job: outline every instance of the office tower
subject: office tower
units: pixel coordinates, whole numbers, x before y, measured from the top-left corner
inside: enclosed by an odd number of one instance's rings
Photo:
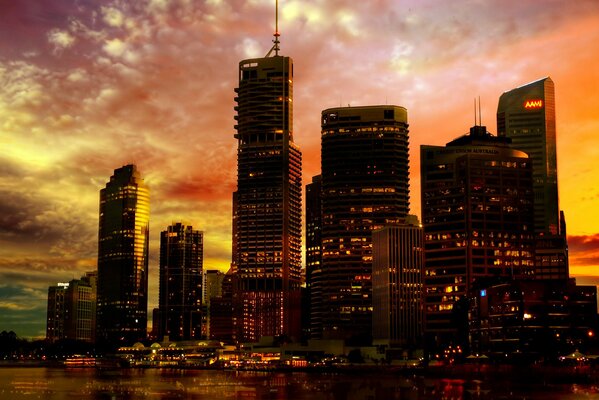
[[[121,345],[130,345],[137,341],[145,339],[147,327],[148,249],[149,225],[149,192],[135,165],[127,165],[115,170],[105,188],[100,191],[98,269],[97,320],[97,340],[101,347],[110,348]]]
[[[48,298],[47,331],[46,336],[48,340],[53,341],[64,339],[93,342],[95,338],[95,309],[96,295],[95,272],[88,273],[79,280],[74,279],[67,283],[59,283],[55,286],[49,287]]]
[[[202,308],[203,312],[202,327],[202,337],[210,338],[210,328],[211,306],[211,299],[213,298],[222,296],[222,284],[226,274],[218,270],[205,270],[203,276],[203,283]]]
[[[46,339],[49,341],[54,342],[64,338],[64,299],[66,290],[69,284],[67,283],[58,283],[57,285],[49,287],[48,291],[47,308],[47,318]]]
[[[90,271],[85,273],[81,280],[82,281],[91,287],[91,342],[94,343],[96,342],[97,312],[97,285],[98,275],[97,271]]]
[[[559,233],[559,214],[557,172],[556,139],[555,99],[553,80],[547,77],[511,90],[502,94],[499,100],[497,115],[497,122],[498,136],[511,138],[514,148],[524,151],[529,155],[532,161],[534,200],[534,206],[535,232],[541,234],[550,234],[555,235]]]
[[[234,194],[233,267],[236,273],[235,303],[240,342],[258,341],[260,337],[284,335],[299,338],[300,330],[301,238],[301,198],[302,194],[301,153],[293,141],[293,114],[292,110],[293,68],[292,58],[278,55],[278,32],[275,36],[275,44],[266,57],[244,60],[239,63],[239,85],[236,89],[236,138],[238,142],[238,173],[237,190]]]
[[[321,326],[322,322],[319,315],[312,317],[312,305],[321,298],[319,294],[312,296],[314,279],[318,277],[321,270],[322,256],[322,240],[321,236],[322,228],[322,206],[321,195],[322,189],[321,185],[322,179],[321,175],[317,175],[312,178],[312,182],[306,186],[306,257],[305,276],[306,286],[304,299],[305,305],[302,309],[302,326],[305,336],[311,336],[311,320],[317,326]],[[318,303],[314,307],[319,308]]]
[[[373,252],[372,282],[373,290],[373,340],[391,345],[408,346],[422,345],[423,319],[422,288],[422,275],[424,264],[424,234],[416,216],[409,216],[404,224],[384,227],[374,231],[372,236]]]
[[[397,106],[364,106],[325,109],[322,114],[322,266],[318,272],[312,271],[312,336],[330,339],[345,339],[352,343],[369,343],[372,333],[372,288],[371,284],[372,258],[371,231],[385,225],[402,222],[409,212],[409,175],[407,110]]]
[[[470,134],[458,138],[442,146],[421,145],[421,190],[422,214],[425,236],[425,271],[424,275],[425,331],[432,344],[462,342],[467,332],[466,322],[467,297],[475,290],[489,284],[519,278],[532,277],[534,273],[534,224],[532,214],[532,181],[531,161],[527,154],[512,147],[509,138],[491,136],[483,125],[470,128]]]
[[[70,280],[68,288],[65,293],[65,317],[64,326],[66,338],[71,339],[89,342],[93,341],[95,326],[91,325],[94,322],[95,296],[94,290],[88,281],[83,279],[79,280]]]
[[[212,297],[216,297],[222,295],[222,283],[226,274],[218,270],[210,269],[212,270],[205,270],[203,274],[203,292],[202,303],[209,303]]]
[[[220,296],[212,297],[210,301],[210,316],[208,334],[208,339],[218,340],[227,343],[235,343],[237,337],[234,329],[235,323],[235,315],[233,311],[233,298],[234,272],[230,269],[225,275],[222,282],[221,291]]]
[[[177,222],[169,226],[160,234],[159,291],[159,316],[160,324],[157,339],[162,340],[178,341],[183,340],[200,339],[202,334],[202,315],[201,311],[202,301],[203,259],[203,232],[194,230],[192,226]]]

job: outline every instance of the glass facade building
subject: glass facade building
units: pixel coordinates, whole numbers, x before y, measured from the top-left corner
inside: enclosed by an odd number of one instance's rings
[[[242,342],[254,342],[265,336],[285,335],[300,338],[301,235],[302,159],[300,149],[293,143],[293,63],[290,57],[276,56],[244,60],[239,63],[239,85],[236,89],[236,128],[238,171],[237,190],[234,194],[233,227],[233,269],[235,273],[234,307],[237,339]]]
[[[532,161],[534,200],[535,231],[540,234],[558,235],[559,231],[559,212],[557,170],[555,101],[554,82],[548,77],[519,87],[503,93],[499,100],[497,112],[497,128],[498,136],[511,138],[514,148],[524,151],[529,155]]]
[[[157,334],[158,340],[168,339],[174,341],[202,339],[202,292],[203,270],[203,233],[188,225],[179,222],[167,227],[168,228],[160,234],[159,304],[157,317],[160,322]]]
[[[105,188],[100,191],[99,224],[97,319],[97,340],[101,346],[113,347],[121,345],[129,345],[146,338],[147,324],[148,266],[149,210],[149,192],[135,165],[127,165],[115,170]]]
[[[372,231],[385,225],[402,222],[409,212],[409,172],[407,112],[405,108],[391,105],[332,108],[322,111],[322,182],[322,265],[311,270],[312,312],[311,318],[312,337],[330,339],[344,339],[358,343],[369,342],[372,332],[372,287],[371,283],[372,263]]]
[[[509,138],[491,136],[484,126],[476,126],[470,129],[470,135],[465,135],[443,146],[421,145],[421,185],[422,219],[425,235],[424,295],[425,303],[425,332],[435,343],[449,343],[459,334],[467,335],[467,326],[460,326],[461,316],[459,307],[464,306],[463,311],[467,309],[467,298],[477,286],[513,279],[532,277],[534,273],[534,226],[532,210],[533,205],[531,161],[527,154],[512,147]]]
[[[305,278],[306,285],[305,296],[305,305],[302,316],[303,325],[306,330],[305,335],[309,337],[312,331],[312,323],[317,327],[321,327],[322,321],[316,316],[312,317],[312,307],[316,309],[321,305],[317,302],[321,298],[319,293],[313,294],[313,271],[320,272],[322,261],[322,240],[321,236],[322,230],[322,178],[320,174],[312,178],[312,182],[306,186],[306,212],[305,216],[306,220],[306,255]]]

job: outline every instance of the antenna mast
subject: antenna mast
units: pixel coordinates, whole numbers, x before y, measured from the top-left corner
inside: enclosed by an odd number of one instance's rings
[[[269,57],[274,50],[275,56],[278,56],[278,53],[280,49],[279,45],[280,43],[279,38],[280,34],[278,28],[278,0],[276,0],[275,3],[275,30],[273,42],[274,44],[265,57]]]
[[[275,51],[275,55],[278,55],[279,47],[279,36],[280,36],[278,28],[278,0],[276,0],[275,3],[275,26],[274,41],[273,41],[275,45],[274,47]]]
[[[481,111],[480,96],[478,96],[478,100],[479,114],[479,123],[481,127],[482,125],[482,115]]]

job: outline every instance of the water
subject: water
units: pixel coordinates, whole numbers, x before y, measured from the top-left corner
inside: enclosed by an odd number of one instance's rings
[[[51,400],[100,399],[117,400],[158,399],[162,400],[187,399],[256,399],[339,400],[436,399],[443,400],[476,399],[599,399],[599,388],[591,384],[514,384],[511,380],[495,381],[489,377],[482,381],[472,380],[408,377],[391,374],[351,373],[353,374],[228,371],[206,370],[125,369],[106,372],[89,369],[16,368],[0,368],[0,400],[38,399]]]

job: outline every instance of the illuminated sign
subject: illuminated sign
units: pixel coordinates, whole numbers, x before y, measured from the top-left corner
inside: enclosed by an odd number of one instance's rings
[[[486,297],[487,293],[488,292],[484,289],[483,289],[481,290],[480,291],[480,297]]]
[[[537,100],[527,100],[524,105],[524,108],[529,109],[535,109],[542,108],[543,106],[543,100],[539,99],[535,99]]]

